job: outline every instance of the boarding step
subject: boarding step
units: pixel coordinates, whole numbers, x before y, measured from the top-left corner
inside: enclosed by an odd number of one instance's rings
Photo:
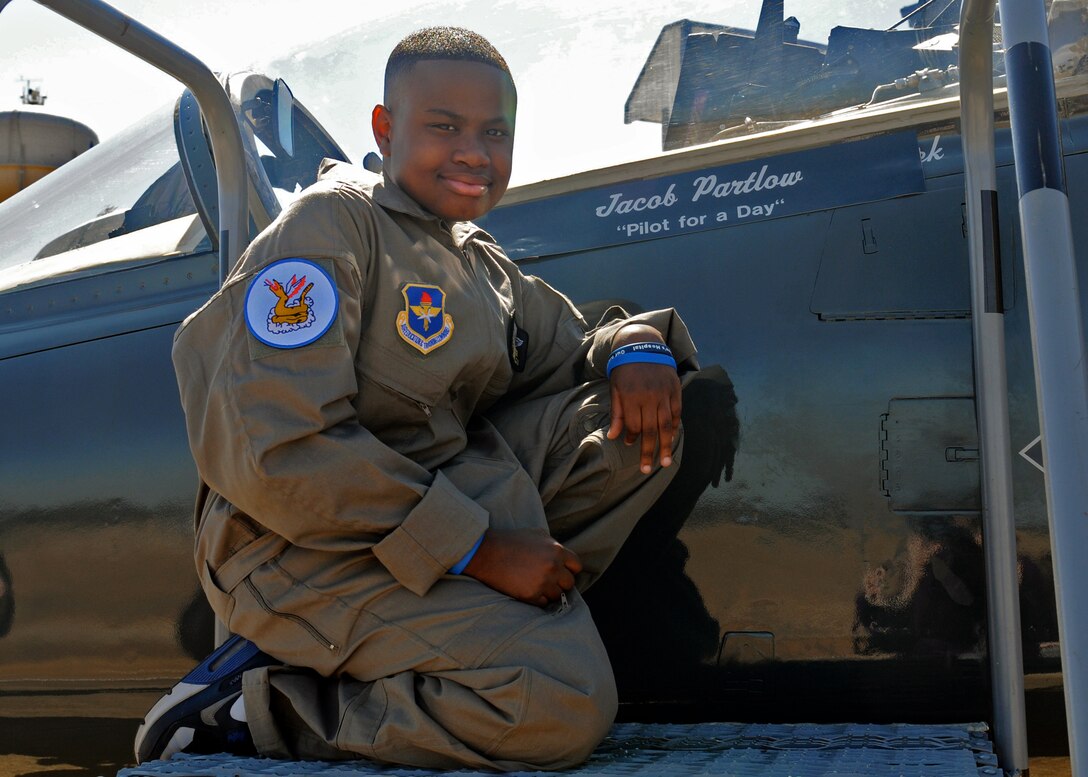
[[[817,724],[743,724],[731,723],[663,724],[622,723],[617,724],[585,765],[560,774],[602,777],[675,777],[683,775],[718,777],[995,777],[1001,774],[985,724],[927,725]],[[464,777],[481,774],[472,770],[438,771],[380,765],[365,761],[333,762],[302,762],[220,755],[179,755],[168,761],[156,761],[119,771],[118,777],[353,777],[372,775],[416,777],[441,774],[445,777]],[[513,773],[522,777],[552,775],[556,772],[525,771]]]

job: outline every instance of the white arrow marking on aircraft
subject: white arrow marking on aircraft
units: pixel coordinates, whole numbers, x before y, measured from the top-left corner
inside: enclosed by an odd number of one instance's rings
[[[1039,435],[1022,449],[1019,452],[1020,455],[1038,469],[1045,474],[1045,470],[1043,466],[1028,454],[1027,451],[1037,444],[1041,442],[1041,435]],[[1041,454],[1041,447],[1040,449],[1040,456]]]

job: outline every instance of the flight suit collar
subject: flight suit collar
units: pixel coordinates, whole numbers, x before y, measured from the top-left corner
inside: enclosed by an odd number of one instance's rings
[[[487,232],[471,222],[447,222],[424,208],[388,177],[384,172],[379,176],[349,163],[325,158],[319,168],[318,179],[332,179],[355,184],[370,190],[372,200],[386,209],[402,213],[417,219],[434,231],[436,236],[446,236],[459,249],[463,249],[470,240],[477,239],[492,243],[497,242]]]
[[[452,222],[442,219],[424,208],[387,176],[383,173],[381,182],[375,184],[372,195],[375,202],[384,208],[404,213],[431,225],[438,232],[450,238],[458,249],[463,249],[466,243],[475,238],[481,237],[490,242],[495,242],[485,231],[471,222],[464,221]]]
[[[374,184],[372,198],[376,203],[389,210],[394,210],[424,221],[435,222],[441,222],[439,218],[424,208],[397,185],[384,172],[380,181]]]

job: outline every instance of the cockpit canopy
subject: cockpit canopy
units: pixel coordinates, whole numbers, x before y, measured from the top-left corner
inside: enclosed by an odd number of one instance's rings
[[[218,207],[214,165],[195,101],[187,90],[175,103],[156,110],[131,127],[80,156],[34,185],[0,204],[0,291],[76,272],[95,271],[120,262],[189,254],[214,249]],[[259,74],[245,73],[229,77],[226,83],[239,118],[250,176],[250,221],[256,232],[276,217],[283,203],[314,181],[321,158],[347,159],[346,155],[288,90]],[[286,122],[277,115],[277,100],[287,101]]]

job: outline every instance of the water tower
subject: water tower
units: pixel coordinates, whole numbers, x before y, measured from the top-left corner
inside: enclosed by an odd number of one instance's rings
[[[39,87],[34,87],[28,79],[24,84],[21,100],[27,109],[0,112],[0,200],[4,200],[98,143],[97,135],[85,125],[71,119],[42,112],[46,98]]]

